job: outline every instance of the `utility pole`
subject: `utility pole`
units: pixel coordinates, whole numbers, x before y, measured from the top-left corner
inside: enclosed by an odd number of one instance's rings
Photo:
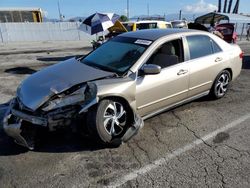
[[[240,0],[237,0],[233,11],[234,14],[238,14],[239,4],[240,4]]]
[[[149,18],[149,2],[147,5],[147,14]]]
[[[223,13],[224,13],[228,12],[226,11],[227,5],[227,0],[224,1],[224,6]]]
[[[59,17],[60,21],[63,21],[63,15],[61,13],[60,4],[59,0],[58,1],[58,9]]]
[[[232,4],[233,0],[230,0],[229,3],[227,14],[228,13],[232,12],[231,11]]]
[[[179,20],[182,20],[182,10],[180,10],[179,13]]]
[[[127,0],[127,17],[129,20],[129,0]]]
[[[221,0],[218,0],[218,11],[220,14],[221,10]]]

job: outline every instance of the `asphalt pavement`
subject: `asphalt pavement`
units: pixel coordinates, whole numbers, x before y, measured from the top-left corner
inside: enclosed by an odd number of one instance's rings
[[[233,82],[230,89],[225,97],[219,100],[211,100],[207,98],[200,99],[156,116],[145,121],[145,125],[139,134],[127,143],[117,148],[105,148],[93,142],[88,138],[70,131],[63,131],[52,133],[43,133],[43,139],[39,142],[40,147],[35,151],[29,151],[17,145],[5,135],[0,124],[0,187],[214,187],[221,187],[244,188],[250,187],[250,79],[250,42],[241,42],[240,45],[245,53],[243,69],[239,78]],[[0,55],[0,118],[2,117],[6,108],[6,103],[15,95],[16,89],[22,80],[31,74],[45,67],[73,56],[88,53],[89,48],[85,46],[71,47],[75,44],[66,45],[60,44],[60,49],[54,47],[47,51],[46,43],[39,46],[41,50],[36,52],[23,49],[18,53],[14,45]]]

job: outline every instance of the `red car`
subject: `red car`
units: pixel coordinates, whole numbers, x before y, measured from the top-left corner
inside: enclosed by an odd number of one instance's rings
[[[224,23],[222,24],[218,24],[215,28],[215,30],[220,32],[223,36],[223,38],[226,42],[231,43],[236,43],[237,39],[237,34],[234,30],[234,24],[232,23]]]

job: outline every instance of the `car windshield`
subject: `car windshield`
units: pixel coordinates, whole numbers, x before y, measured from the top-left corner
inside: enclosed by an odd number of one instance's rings
[[[83,63],[96,68],[111,72],[114,72],[120,75],[123,74],[128,71],[131,66],[140,58],[143,53],[152,42],[152,41],[138,39],[134,38],[120,37],[115,37],[115,38],[105,43],[98,48],[83,59],[80,61]]]

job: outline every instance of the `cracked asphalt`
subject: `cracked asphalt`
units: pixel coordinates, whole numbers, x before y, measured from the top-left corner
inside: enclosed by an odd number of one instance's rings
[[[211,100],[207,98],[200,99],[156,116],[145,121],[145,125],[139,134],[127,143],[122,145],[118,148],[105,148],[76,133],[68,131],[63,131],[52,133],[44,133],[43,138],[40,142],[40,147],[35,151],[29,151],[16,145],[4,133],[0,124],[0,187],[110,187],[114,186],[125,187],[220,187],[244,188],[250,187],[250,118],[245,119],[234,126],[218,133],[209,139],[204,139],[208,135],[243,117],[250,114],[250,43],[239,43],[245,52],[243,68],[241,75],[232,85],[227,95],[219,100]],[[0,57],[0,120],[6,109],[6,104],[15,94],[16,88],[23,79],[38,70],[72,56],[87,53],[89,49],[85,48],[47,51],[44,43],[36,53],[13,53],[6,51]],[[199,144],[189,146],[199,140]]]

